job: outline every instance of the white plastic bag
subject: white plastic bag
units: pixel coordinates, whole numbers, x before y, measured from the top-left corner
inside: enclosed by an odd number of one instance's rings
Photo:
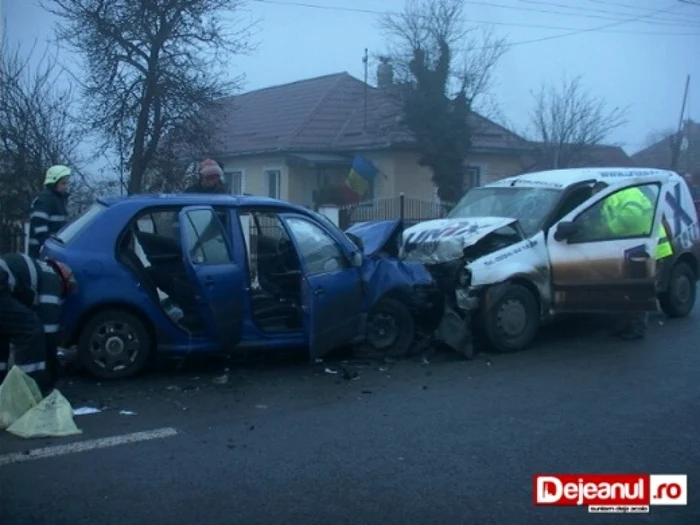
[[[0,387],[0,430],[7,428],[17,421],[28,411],[37,405],[42,399],[42,395],[38,386],[35,381],[16,366],[13,366]]]
[[[64,437],[83,433],[75,424],[73,418],[73,410],[69,402],[58,390],[54,390],[50,395],[28,411],[8,428],[7,432],[26,439],[52,437]]]

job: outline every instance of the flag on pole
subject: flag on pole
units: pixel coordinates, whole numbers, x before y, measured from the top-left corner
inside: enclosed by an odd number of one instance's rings
[[[377,168],[370,162],[360,155],[356,155],[353,161],[352,167],[348,176],[344,184],[350,189],[359,197],[364,196],[368,191],[372,182],[373,182],[379,172]]]

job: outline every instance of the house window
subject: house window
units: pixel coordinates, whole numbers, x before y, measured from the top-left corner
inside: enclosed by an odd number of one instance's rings
[[[281,189],[280,187],[281,183],[281,171],[278,169],[267,169],[264,173],[265,177],[266,191],[268,197],[276,199],[280,199]]]
[[[476,166],[467,166],[465,171],[464,178],[464,182],[463,189],[466,191],[474,187],[478,187],[481,182],[481,171],[480,167]]]
[[[244,174],[242,170],[232,170],[224,172],[224,183],[228,193],[235,195],[239,195],[243,194],[244,190]]]

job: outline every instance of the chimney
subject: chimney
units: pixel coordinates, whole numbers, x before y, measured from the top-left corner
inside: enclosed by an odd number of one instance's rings
[[[383,89],[388,87],[393,84],[393,68],[388,57],[379,57],[380,63],[377,68],[377,82],[378,88]]]

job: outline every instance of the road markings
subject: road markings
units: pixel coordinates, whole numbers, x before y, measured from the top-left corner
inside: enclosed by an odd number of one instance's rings
[[[30,450],[26,452],[11,453],[0,456],[0,466],[39,459],[54,457],[75,453],[111,447],[121,445],[171,437],[178,434],[178,430],[169,427],[159,429],[103,438],[41,448]]]

